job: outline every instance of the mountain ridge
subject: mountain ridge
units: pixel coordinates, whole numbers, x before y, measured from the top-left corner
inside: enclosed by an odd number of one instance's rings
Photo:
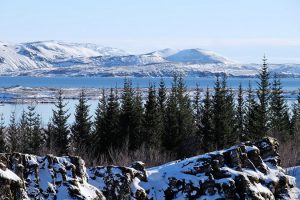
[[[181,73],[188,76],[204,76],[224,73],[230,76],[255,76],[260,66],[259,64],[240,64],[212,51],[198,48],[186,49],[174,49],[168,48],[141,54],[133,54],[120,49],[98,45],[90,43],[79,43],[50,40],[48,41],[38,41],[15,44],[12,43],[0,42],[0,75],[51,76],[57,75],[68,76],[170,76],[175,73]],[[300,64],[276,64],[271,66],[270,70],[278,73],[283,76],[300,76]]]

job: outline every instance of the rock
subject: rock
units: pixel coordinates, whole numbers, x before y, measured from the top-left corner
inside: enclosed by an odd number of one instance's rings
[[[280,165],[280,158],[278,152],[278,141],[268,137],[256,142],[245,142],[227,149],[168,163],[161,166],[145,169],[145,164],[140,161],[134,162],[130,167],[118,166],[99,166],[86,168],[84,162],[80,157],[72,156],[57,157],[52,155],[38,156],[17,153],[9,154],[0,154],[0,199],[107,199],[118,200],[179,199],[246,199],[257,200],[290,199],[290,190],[295,184],[290,177],[286,175]]]

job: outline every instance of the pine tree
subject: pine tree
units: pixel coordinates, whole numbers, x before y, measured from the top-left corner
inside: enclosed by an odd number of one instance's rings
[[[10,152],[16,152],[20,150],[20,135],[18,129],[18,125],[16,121],[16,117],[15,112],[12,112],[10,116],[10,120],[7,133],[8,134],[9,148]]]
[[[68,154],[70,149],[69,150],[70,144],[69,139],[70,133],[69,126],[67,121],[70,116],[70,114],[68,114],[68,109],[66,109],[67,103],[64,103],[64,99],[62,90],[59,90],[57,98],[57,103],[55,103],[55,110],[53,110],[52,123],[53,136],[54,142],[57,146],[57,151],[58,155],[63,155]]]
[[[148,89],[148,95],[147,100],[145,106],[145,114],[143,126],[144,128],[144,141],[147,146],[156,148],[160,147],[161,139],[162,128],[161,123],[162,123],[161,116],[159,112],[159,105],[156,98],[156,93],[155,88],[153,84],[150,84],[149,88]]]
[[[71,128],[73,139],[75,149],[74,149],[77,154],[81,152],[82,151],[87,150],[90,141],[91,131],[92,122],[91,121],[91,116],[89,116],[89,105],[87,105],[87,101],[84,90],[82,90],[79,97],[79,101],[75,108],[75,121]]]
[[[200,127],[200,133],[202,140],[202,148],[204,152],[208,152],[214,150],[215,145],[214,144],[215,141],[213,131],[213,126],[212,122],[213,118],[212,114],[212,101],[210,95],[208,87],[206,91],[205,98],[203,99],[202,116],[201,114]]]
[[[277,138],[281,141],[285,141],[289,135],[289,131],[290,124],[289,119],[288,108],[285,101],[283,94],[281,81],[280,80],[275,73],[274,78],[272,85],[272,88],[270,96],[270,116],[271,134],[272,136]]]
[[[269,128],[268,116],[269,108],[269,102],[270,90],[269,85],[270,87],[269,80],[269,76],[268,67],[266,62],[267,60],[264,55],[263,61],[263,65],[261,70],[259,74],[259,82],[257,82],[258,86],[257,94],[258,100],[257,118],[256,122],[258,126],[257,131],[256,133],[258,138],[260,138],[266,136]]]
[[[5,132],[4,119],[3,114],[1,114],[0,117],[0,153],[6,153],[7,149],[7,145],[5,136]]]
[[[237,120],[237,132],[239,136],[239,141],[243,141],[244,133],[244,123],[245,125],[244,118],[245,112],[244,108],[244,104],[243,91],[241,83],[239,85],[238,93],[237,106],[236,110],[237,110],[236,116]]]

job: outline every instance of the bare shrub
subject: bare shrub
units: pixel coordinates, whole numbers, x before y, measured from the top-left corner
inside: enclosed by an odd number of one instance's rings
[[[297,138],[293,138],[295,139],[291,139],[286,142],[281,143],[279,148],[279,152],[281,159],[281,166],[286,168],[287,167],[295,166],[300,165],[300,152],[299,139]]]

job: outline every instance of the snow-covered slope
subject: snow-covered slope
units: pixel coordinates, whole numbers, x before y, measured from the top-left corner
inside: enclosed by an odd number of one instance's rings
[[[202,64],[234,64],[234,62],[230,60],[211,51],[199,49],[185,49],[187,50],[182,50],[172,55],[167,56],[166,59],[173,62],[193,63]]]
[[[46,199],[101,199],[110,199],[121,200],[126,199],[141,200],[154,199],[152,200],[173,199],[181,200],[186,199],[212,200],[219,199],[251,199],[255,200],[296,199],[298,194],[295,188],[295,182],[293,177],[286,175],[284,170],[279,165],[280,161],[278,153],[278,142],[272,138],[265,138],[260,141],[242,143],[225,150],[217,151],[181,160],[170,162],[163,165],[147,169],[141,161],[134,162],[130,167],[118,166],[99,166],[86,168],[82,159],[75,156],[56,157],[52,155],[40,156],[16,153],[10,154],[0,154],[0,199]]]
[[[92,44],[69,43],[54,41],[41,41],[37,42],[33,42],[17,44],[13,44],[2,42],[0,42],[0,72],[7,72],[29,70],[39,69],[46,68],[63,67],[67,67],[79,65],[85,65],[90,63],[89,57],[102,56],[119,56],[128,55],[125,51],[109,47],[105,47]]]
[[[246,64],[248,65],[239,64],[229,59],[214,52],[197,48],[193,49],[184,49],[182,50],[169,48],[143,54],[131,54],[119,49],[92,44],[70,43],[55,41],[41,41],[34,42],[15,44],[0,42],[0,75],[58,76],[56,75],[65,76],[171,76],[175,73],[181,73],[188,76],[205,76],[225,73],[229,76],[253,76],[257,74],[260,64]],[[270,70],[285,76],[300,76],[300,64],[278,64],[274,65],[270,65]]]

